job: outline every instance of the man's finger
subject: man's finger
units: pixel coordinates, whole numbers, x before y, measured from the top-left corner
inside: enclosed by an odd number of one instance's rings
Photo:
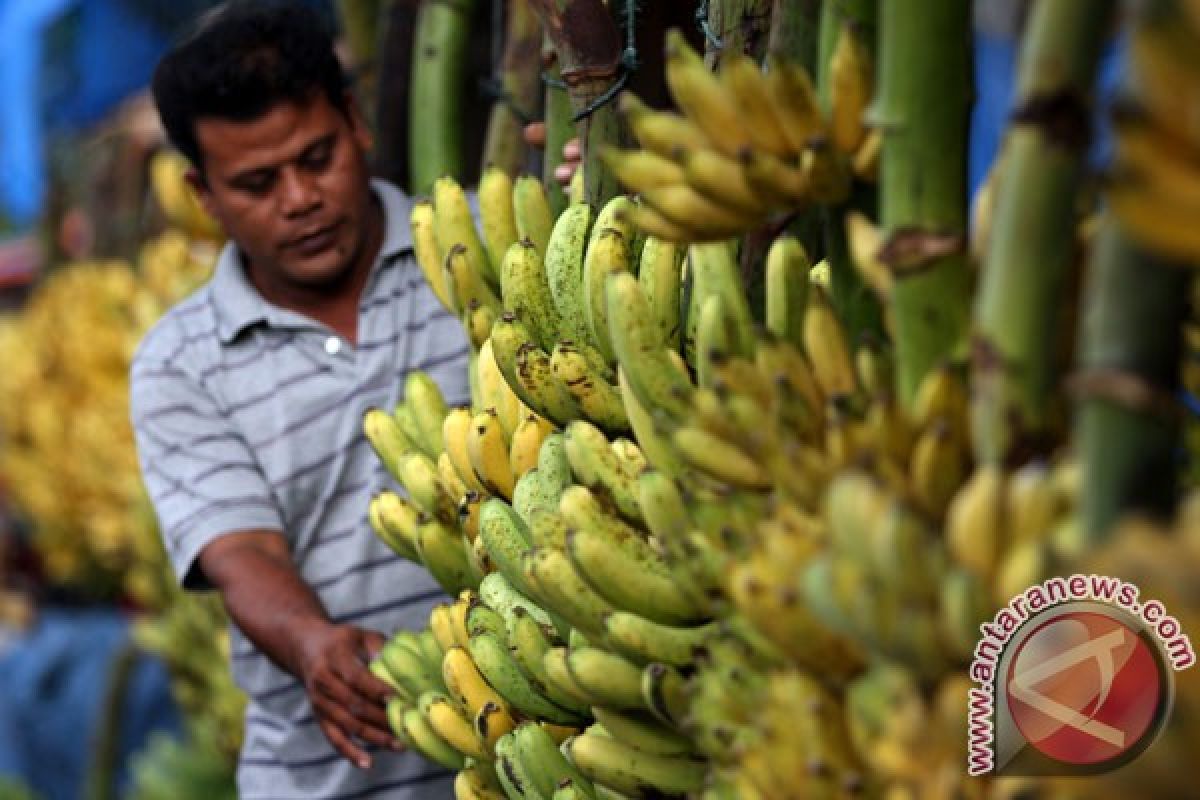
[[[346,734],[385,747],[393,747],[395,740],[395,735],[390,726],[382,709],[362,699],[343,704],[324,696],[314,701],[314,705],[321,716],[337,725]]]
[[[570,183],[576,169],[576,165],[564,163],[555,167],[554,174],[555,180],[561,185],[566,186]]]
[[[522,132],[526,143],[531,146],[541,148],[545,146],[546,138],[546,127],[544,122],[534,122],[526,125]]]
[[[377,703],[381,704],[396,693],[394,688],[376,676],[358,660],[353,660],[339,664],[339,677],[356,693],[372,699]]]
[[[317,686],[318,697],[313,698],[314,702],[320,699],[327,699],[341,709],[349,709],[357,704],[362,711],[354,716],[380,729],[388,729],[385,706],[386,698],[395,693],[391,688],[377,679],[358,663],[340,669],[330,680],[323,682]],[[374,680],[384,687],[385,691],[383,695],[357,690],[354,678],[356,674],[366,675],[370,679]]]
[[[333,746],[341,755],[361,769],[369,769],[371,765],[370,755],[363,749],[354,744],[352,740],[334,723],[318,715],[318,725],[323,733]]]
[[[577,161],[581,159],[582,155],[582,149],[580,140],[577,136],[566,141],[563,147],[563,156],[566,161]]]
[[[367,630],[362,631],[362,640],[363,654],[369,661],[377,658],[387,641],[386,637],[377,631]]]

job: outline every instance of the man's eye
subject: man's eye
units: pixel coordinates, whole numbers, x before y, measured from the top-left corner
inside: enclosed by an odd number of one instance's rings
[[[270,175],[259,175],[242,179],[238,183],[238,187],[242,190],[254,194],[262,194],[269,190],[272,184],[273,180]]]
[[[321,146],[323,147],[306,154],[301,163],[307,168],[312,169],[320,169],[328,165],[330,161],[332,153],[332,148],[328,146]]]

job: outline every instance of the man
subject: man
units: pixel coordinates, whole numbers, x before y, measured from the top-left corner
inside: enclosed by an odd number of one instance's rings
[[[319,19],[300,4],[230,4],[206,19],[199,31],[164,57],[154,76],[154,98],[171,141],[192,161],[191,182],[229,237],[210,283],[169,312],[144,339],[132,367],[132,411],[144,479],[157,510],[170,559],[185,586],[217,588],[233,621],[233,674],[250,697],[237,783],[242,798],[451,797],[450,775],[397,745],[383,713],[388,689],[365,666],[394,629],[423,627],[442,592],[422,568],[394,557],[371,533],[365,519],[369,499],[388,479],[359,430],[363,412],[370,407],[392,408],[407,371],[420,369],[434,376],[450,403],[468,403],[467,343],[460,323],[441,308],[415,264],[408,224],[409,201],[398,189],[368,176],[369,134]]]

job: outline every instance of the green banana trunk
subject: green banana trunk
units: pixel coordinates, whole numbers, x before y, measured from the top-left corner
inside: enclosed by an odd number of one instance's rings
[[[852,342],[865,332],[882,337],[883,325],[879,302],[861,279],[851,260],[844,224],[844,215],[851,210],[861,211],[874,219],[878,193],[873,185],[856,183],[847,202],[835,207],[821,207],[824,257],[829,267],[831,284],[830,296],[835,309],[848,330]],[[824,114],[828,117],[831,76],[830,64],[838,36],[843,25],[849,25],[859,31],[861,40],[869,51],[874,52],[878,4],[873,0],[824,0],[821,5],[817,36],[817,94]]]
[[[1159,258],[1133,244],[1114,222],[1106,219],[1091,263],[1082,322],[1078,373],[1075,384],[1078,402],[1074,433],[1082,468],[1079,510],[1085,542],[1093,543],[1105,536],[1120,516],[1133,510],[1165,515],[1174,507],[1176,487],[1175,479],[1180,422],[1174,399],[1179,388],[1179,369],[1182,355],[1181,326],[1187,314],[1188,290],[1192,273],[1182,265]]]
[[[579,118],[578,131],[582,146],[585,189],[585,200],[596,210],[620,192],[616,177],[599,156],[603,149],[620,141],[621,127],[612,98],[601,101],[620,76],[621,41],[615,22],[602,0],[530,0],[557,52],[561,77],[567,86],[572,109]]]
[[[555,61],[548,73],[549,80],[545,87],[544,114],[546,137],[543,161],[542,179],[551,211],[555,219],[566,208],[568,201],[565,190],[555,177],[556,168],[563,163],[563,147],[576,133],[570,98],[567,92],[561,85],[561,73],[551,47],[549,47],[550,58]]]
[[[971,427],[976,460],[995,464],[1011,461],[1034,450],[1051,425],[1058,370],[1053,343],[1060,328],[1061,295],[1075,248],[1076,205],[1087,149],[1091,92],[1101,47],[1110,29],[1115,4],[1110,0],[1082,3],[1072,0],[1043,0],[1035,5],[1021,50],[1015,108],[1004,146],[1004,159],[973,321]]]
[[[493,104],[485,137],[483,156],[483,166],[494,165],[514,178],[525,166],[526,150],[522,130],[526,121],[536,115],[541,90],[540,73],[540,47],[542,35],[538,21],[527,0],[511,0],[507,4],[504,49],[500,64],[499,87],[503,96]]]
[[[378,60],[383,8],[381,0],[338,0],[336,9],[339,22],[351,54],[356,87],[361,106],[372,118],[368,120],[374,130],[379,70]]]
[[[436,178],[448,175],[461,180],[464,164],[463,125],[463,99],[470,21],[474,0],[426,0],[419,9],[413,46],[412,86],[409,99],[410,187],[414,194],[428,195]]]
[[[971,97],[970,6],[960,0],[895,0],[882,4],[875,111],[884,134],[880,170],[880,219],[886,242],[884,259],[896,277],[890,304],[894,325],[897,395],[905,405],[910,405],[925,374],[949,357],[967,334],[971,281],[966,254],[966,143]]]
[[[707,21],[708,28],[717,41],[709,39],[706,43],[706,61],[712,69],[721,53],[742,52],[761,62],[766,52],[769,27],[772,14],[772,0],[710,0]]]
[[[767,51],[771,54],[786,58],[803,66],[811,74],[815,74],[816,70],[821,2],[817,0],[774,0],[767,40]]]

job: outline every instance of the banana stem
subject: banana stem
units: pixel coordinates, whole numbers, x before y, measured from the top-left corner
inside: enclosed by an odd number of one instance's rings
[[[462,110],[470,21],[474,0],[426,0],[419,9],[413,46],[412,86],[409,110],[411,190],[416,194],[427,195],[436,179],[446,175],[462,180],[464,161]]]
[[[338,19],[352,57],[353,65],[361,107],[373,116],[376,109],[375,99],[377,94],[379,38],[383,8],[381,0],[338,0],[336,8]]]
[[[973,322],[971,427],[976,460],[997,465],[1039,451],[1051,425],[1058,369],[1052,344],[1061,325],[1061,295],[1074,253],[1077,199],[1089,141],[1090,97],[1101,47],[1109,31],[1115,4],[1111,1],[1043,0],[1035,5],[1021,49],[1015,108],[1003,147],[1004,159]]]
[[[831,288],[829,298],[853,341],[863,334],[883,335],[882,315],[878,300],[861,279],[851,260],[845,231],[844,216],[848,211],[859,210],[874,218],[878,192],[874,186],[857,182],[848,201],[840,205],[821,208],[823,253],[830,270]],[[824,113],[828,115],[828,101],[831,79],[830,63],[838,35],[843,25],[850,25],[858,30],[867,49],[874,52],[877,5],[873,0],[824,0],[821,5],[817,36],[817,91]]]
[[[572,108],[576,115],[584,114],[577,127],[582,147],[586,201],[597,209],[620,191],[616,178],[600,158],[603,147],[619,142],[621,127],[612,98],[599,104],[620,76],[621,39],[614,20],[601,0],[530,0],[556,52],[561,76],[567,86]]]
[[[543,160],[542,182],[546,189],[549,206],[555,219],[568,204],[565,190],[555,177],[555,170],[563,161],[563,148],[567,141],[575,135],[575,125],[572,119],[571,103],[568,93],[558,84],[561,80],[561,74],[551,46],[547,60],[554,64],[548,71],[549,83],[545,86],[544,117],[546,128],[546,139]]]
[[[741,52],[761,61],[766,52],[773,0],[709,0],[707,24],[711,36],[706,37],[706,62],[713,68],[721,53],[728,52],[732,53]]]
[[[908,406],[925,374],[947,359],[964,338],[968,327],[971,284],[966,253],[966,143],[971,97],[970,6],[960,0],[892,0],[881,7],[876,123],[884,131],[880,170],[880,222],[886,239],[882,258],[896,276],[890,304],[894,325],[897,395]]]
[[[1175,398],[1179,389],[1182,344],[1179,332],[1187,314],[1190,271],[1183,265],[1168,262],[1139,248],[1111,221],[1106,221],[1099,236],[1088,277],[1080,345],[1075,436],[1082,468],[1080,515],[1086,545],[1102,539],[1121,515],[1133,510],[1166,515],[1174,507],[1176,463],[1180,424]]]
[[[811,74],[815,74],[816,69],[819,32],[820,0],[774,0],[767,40],[768,53],[785,58],[801,65]]]
[[[541,92],[540,69],[541,31],[537,18],[533,13],[528,0],[510,0],[507,4],[504,48],[500,66],[499,85],[502,96],[494,102],[489,119],[484,146],[483,166],[494,165],[514,178],[525,165],[526,150],[522,130],[526,119],[532,119],[536,114]]]

